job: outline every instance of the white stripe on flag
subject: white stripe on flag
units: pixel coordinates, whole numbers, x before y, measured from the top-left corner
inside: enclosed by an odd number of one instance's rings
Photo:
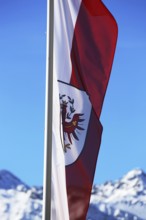
[[[71,63],[70,56],[74,31],[74,29],[77,17],[81,3],[81,0],[66,0],[68,1],[56,0],[58,1],[54,1],[55,5],[55,9],[54,13],[55,13],[54,17],[55,21],[54,40],[54,72],[59,76],[59,80],[65,81],[66,83],[70,82],[71,74]],[[65,74],[65,79],[64,77]]]
[[[54,70],[53,71],[54,78],[53,87],[54,85],[53,94],[53,132],[52,163],[52,179],[51,202],[51,220],[69,220],[68,207],[66,190],[65,173],[65,167],[64,154],[61,143],[60,136],[60,118],[59,111],[60,113],[59,94],[58,85],[56,77],[62,75],[62,80],[68,82],[70,81],[71,73],[71,65],[70,56],[72,44],[74,29],[81,2],[81,0],[76,1],[72,0],[64,1],[58,0],[54,2],[54,62],[53,66]],[[65,78],[63,73],[66,73]]]

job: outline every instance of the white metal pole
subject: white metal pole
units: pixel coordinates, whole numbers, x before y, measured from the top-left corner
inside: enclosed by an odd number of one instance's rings
[[[43,220],[51,220],[51,186],[52,166],[52,128],[53,108],[53,50],[54,20],[54,0],[47,0],[47,37],[46,66],[46,92],[45,113],[45,141],[44,164],[44,181],[43,202]]]

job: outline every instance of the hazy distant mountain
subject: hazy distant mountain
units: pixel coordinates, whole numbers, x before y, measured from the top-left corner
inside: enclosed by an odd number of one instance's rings
[[[146,220],[146,174],[140,169],[134,169],[127,174],[122,178],[116,181],[107,181],[106,183],[99,185],[95,185],[92,190],[91,202],[87,217],[87,220]],[[0,220],[42,220],[42,203],[43,191],[42,187],[30,187],[8,171],[2,170],[0,173]]]

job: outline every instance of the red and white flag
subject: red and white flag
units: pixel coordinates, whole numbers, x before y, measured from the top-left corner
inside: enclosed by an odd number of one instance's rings
[[[63,136],[62,141],[66,167],[66,181],[70,220],[85,220],[89,204],[91,191],[98,154],[101,140],[102,130],[102,126],[99,119],[108,82],[112,66],[117,38],[117,26],[114,19],[108,10],[104,5],[101,0],[56,0],[55,3],[54,17],[55,21],[54,32],[54,73],[57,77],[59,86],[59,93],[61,110],[62,130]]]

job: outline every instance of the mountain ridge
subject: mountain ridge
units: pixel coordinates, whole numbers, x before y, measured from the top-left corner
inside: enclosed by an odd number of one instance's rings
[[[137,168],[130,171],[122,177],[114,181],[107,181],[104,183],[99,185],[95,184],[92,189],[90,204],[86,220],[137,220],[146,220],[146,174],[141,168]],[[42,213],[43,187],[30,187],[9,171],[5,170],[0,170],[0,196],[1,200],[0,213],[0,220],[42,220]]]
[[[0,189],[14,189],[18,187],[16,186],[23,185],[28,189],[31,188],[26,184],[13,174],[9,171],[4,169],[2,170],[0,170]]]

